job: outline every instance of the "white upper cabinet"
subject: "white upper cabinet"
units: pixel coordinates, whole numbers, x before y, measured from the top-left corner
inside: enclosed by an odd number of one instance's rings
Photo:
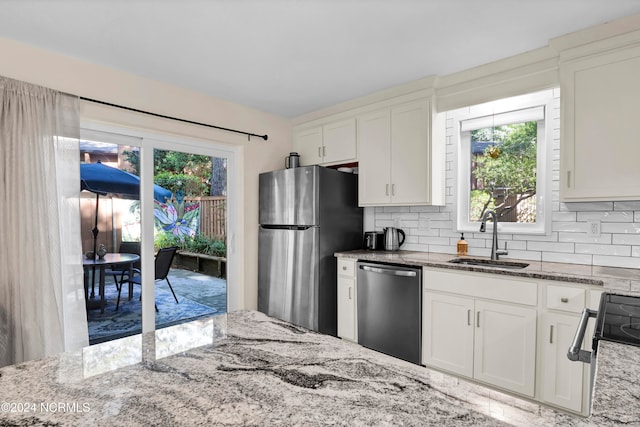
[[[322,163],[322,156],[323,136],[322,127],[318,126],[308,129],[302,130],[296,133],[294,139],[294,151],[299,153],[300,157],[300,164],[303,166],[318,164]]]
[[[640,117],[638,102],[640,98],[640,46],[618,49],[568,60],[561,64],[561,97],[562,101],[561,128],[561,179],[560,192],[562,201],[633,200],[640,200],[640,146],[637,127]]]
[[[308,165],[319,164],[326,165],[352,162],[356,162],[356,123],[355,118],[347,119],[328,123],[324,125],[298,130],[295,134],[294,141],[294,150],[300,154],[301,165]]]
[[[357,147],[356,140],[356,122],[354,118],[349,119],[327,124],[323,126],[323,163],[328,164],[342,163],[356,160]]]
[[[326,115],[316,114],[317,118],[297,124],[294,130],[293,149],[299,153],[301,165],[318,165],[331,166],[358,162],[359,206],[368,206],[445,205],[445,122],[443,113],[439,114],[435,111],[433,90],[423,88],[412,92],[393,91],[384,97],[377,96],[349,103],[353,107],[343,109],[335,107],[341,111]]]
[[[391,178],[390,163],[391,147],[391,117],[389,108],[358,117],[359,165],[359,177],[358,181],[359,203],[362,206],[366,204],[371,205],[382,205],[390,202],[391,190],[390,186]]]
[[[420,99],[363,114],[357,118],[358,128],[357,134],[359,158],[359,206],[401,205],[439,205],[444,203],[444,135],[434,131],[436,127],[445,126],[439,120],[434,125],[429,99]]]

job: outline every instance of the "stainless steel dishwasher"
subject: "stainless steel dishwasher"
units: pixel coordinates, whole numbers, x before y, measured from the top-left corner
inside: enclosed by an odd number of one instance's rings
[[[422,292],[421,279],[421,269],[402,265],[382,264],[366,262],[358,262],[357,277],[357,306],[358,328],[358,343],[364,346],[417,364],[421,364]]]

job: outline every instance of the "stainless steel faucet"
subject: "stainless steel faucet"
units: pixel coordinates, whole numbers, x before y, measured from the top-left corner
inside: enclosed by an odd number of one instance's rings
[[[498,225],[498,220],[496,212],[493,210],[486,210],[481,219],[480,232],[486,232],[486,223],[489,216],[491,216],[493,223],[493,230],[491,256],[491,260],[498,260],[500,255],[508,255],[507,246],[507,242],[505,242],[505,246],[504,250],[498,249],[498,237],[497,233]]]

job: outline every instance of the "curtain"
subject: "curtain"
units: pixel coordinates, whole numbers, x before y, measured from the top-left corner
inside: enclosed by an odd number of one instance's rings
[[[45,88],[6,78],[0,76],[0,217],[3,223],[0,227],[0,366],[46,357],[65,351],[72,351],[88,345],[88,338],[81,259],[82,255],[79,219],[79,103],[78,98]]]

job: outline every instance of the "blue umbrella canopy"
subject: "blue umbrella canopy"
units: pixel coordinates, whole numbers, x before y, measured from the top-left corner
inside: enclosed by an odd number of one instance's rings
[[[100,161],[96,163],[84,164],[80,165],[81,190],[86,190],[96,194],[96,209],[94,227],[92,230],[93,238],[93,257],[96,258],[97,237],[99,233],[98,227],[98,207],[100,195],[110,195],[114,197],[128,199],[139,199],[140,191],[140,178],[128,172],[102,164]],[[167,198],[171,198],[172,194],[169,190],[154,184],[154,199],[164,203]],[[95,281],[95,264],[93,270],[92,280]],[[92,298],[94,294],[92,285]]]
[[[109,194],[116,198],[133,199],[139,199],[140,191],[140,178],[128,172],[99,163],[80,164],[81,186],[81,190],[86,190],[101,195],[105,195]],[[169,190],[154,184],[154,199],[164,203],[167,198],[171,198],[172,194]]]

